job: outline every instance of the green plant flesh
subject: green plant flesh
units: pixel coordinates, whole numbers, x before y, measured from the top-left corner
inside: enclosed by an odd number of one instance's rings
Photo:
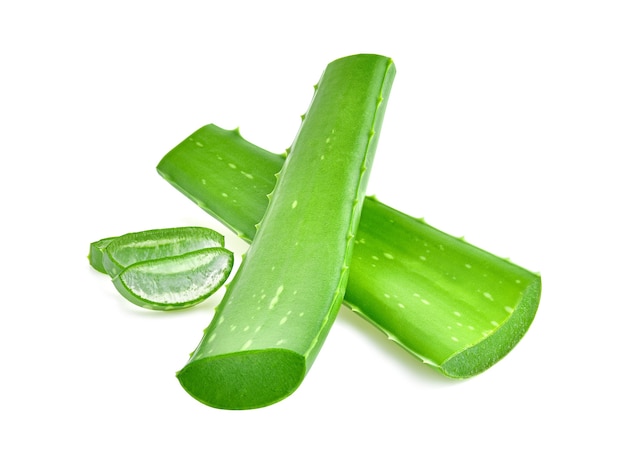
[[[469,377],[484,371],[508,353],[525,334],[535,315],[540,298],[541,280],[538,275],[438,230],[421,220],[410,217],[368,196],[364,202],[344,301],[348,306],[378,327],[391,339],[425,362],[451,377]],[[251,241],[255,235],[255,224],[261,219],[268,204],[267,195],[274,186],[276,173],[284,161],[284,156],[271,153],[244,140],[237,131],[228,131],[209,124],[195,132],[165,156],[156,168],[162,176],[206,211],[226,224],[244,239]],[[311,195],[325,194],[323,187]],[[320,242],[317,249],[322,252],[326,247]],[[297,262],[292,271],[300,271]]]
[[[321,78],[288,159],[281,170],[267,208],[247,255],[229,287],[200,343],[178,375],[181,385],[196,399],[213,407],[233,409],[257,408],[277,402],[292,393],[303,379],[318,353],[341,304],[347,281],[347,273],[366,185],[388,95],[396,69],[390,59],[374,55],[354,55],[329,63]],[[254,190],[259,169],[248,170],[236,160],[223,163]],[[216,192],[231,204],[234,184],[218,184],[221,190]],[[204,149],[203,137],[191,139],[191,145],[200,150]],[[203,174],[193,173],[200,184],[204,184],[206,169]],[[258,191],[265,195],[268,191],[261,186]]]
[[[221,247],[212,247],[198,250],[171,257],[137,262],[125,268],[113,278],[113,282],[119,293],[136,305],[151,309],[166,310],[172,310],[185,308],[196,305],[207,298],[223,285],[229,274],[233,264],[233,253]]]
[[[172,310],[190,307],[206,299],[223,285],[233,268],[233,253],[223,248],[224,237],[215,231],[207,228],[197,227],[178,227],[129,233],[118,237],[110,237],[91,243],[89,255],[90,265],[95,269],[111,276],[114,285],[120,294],[133,303],[142,307],[157,310]]]
[[[224,243],[224,237],[212,229],[200,227],[180,227],[178,228],[169,228],[129,233],[110,240],[104,247],[104,251],[101,260],[106,273],[113,277],[120,273],[123,269],[135,263],[145,261],[180,255],[185,253],[204,248],[223,247]],[[96,253],[95,248],[103,247],[102,243],[106,243],[107,238],[93,245],[91,253]]]

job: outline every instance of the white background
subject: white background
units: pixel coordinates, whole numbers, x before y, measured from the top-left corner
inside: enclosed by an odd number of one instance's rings
[[[595,1],[455,2],[356,1],[276,2],[146,1],[72,2],[3,2],[0,8],[0,126],[3,290],[0,324],[0,460],[45,460],[432,460],[624,460],[624,357],[625,297],[624,156],[626,152],[626,12],[622,2]],[[267,408],[245,412],[222,411],[203,406],[185,393],[175,378],[211,318],[219,295],[190,311],[166,314],[146,312],[124,302],[104,275],[92,271],[86,258],[89,243],[103,237],[158,227],[196,225],[223,228],[159,177],[154,167],[168,150],[205,123],[235,128],[253,142],[278,153],[290,145],[312,95],[312,87],[329,61],[361,51],[393,57],[397,71],[368,193],[439,228],[542,274],[545,291],[533,326],[513,352],[484,374],[463,382],[445,379],[410,356],[344,307],[305,383],[290,398]],[[228,233],[227,245],[240,255],[247,247]]]

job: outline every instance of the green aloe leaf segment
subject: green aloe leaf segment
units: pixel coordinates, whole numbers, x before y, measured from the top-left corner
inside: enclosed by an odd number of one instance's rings
[[[395,69],[391,59],[376,55],[355,55],[336,60],[328,65],[316,87],[314,96],[288,158],[280,172],[275,188],[260,193],[270,195],[269,205],[248,252],[217,310],[200,343],[178,376],[181,385],[196,399],[210,406],[229,409],[257,408],[277,402],[294,392],[312,365],[335,318],[342,301],[348,278],[348,270],[367,182]],[[248,170],[234,158],[223,164],[253,188],[258,170]],[[221,188],[215,192],[232,205],[233,184],[222,184],[218,181],[206,189]],[[200,184],[213,182],[214,176],[204,170],[193,173]],[[203,138],[190,140],[194,147],[203,151]]]

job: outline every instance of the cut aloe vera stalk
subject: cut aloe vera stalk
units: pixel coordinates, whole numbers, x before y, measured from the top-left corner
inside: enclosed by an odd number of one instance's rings
[[[541,276],[427,225],[423,220],[410,217],[367,196],[364,202],[344,301],[350,307],[411,353],[447,376],[463,378],[475,375],[489,368],[507,354],[522,338],[533,321],[540,300]],[[210,124],[198,130],[167,154],[156,169],[172,185],[247,241],[255,237],[255,224],[260,221],[268,205],[267,193],[273,189],[284,156],[271,153],[244,140],[237,130],[228,131]]]
[[[389,58],[373,55],[356,55],[332,61],[323,73],[288,160],[282,169],[256,237],[198,346],[185,366],[177,375],[181,384],[188,393],[201,402],[214,407],[230,409],[246,409],[263,407],[281,400],[295,391],[314,362],[340,307],[347,282],[347,271],[367,181],[395,68]],[[253,182],[256,171],[243,171],[234,163],[228,166],[246,181]]]
[[[176,228],[168,228],[129,233],[110,240],[104,247],[107,239],[98,241],[99,245],[92,244],[92,253],[97,255],[97,249],[103,246],[102,266],[107,274],[113,277],[120,273],[125,268],[138,262],[179,255],[204,248],[223,247],[224,243],[224,237],[212,229],[201,227],[180,227]]]
[[[224,284],[233,266],[233,254],[224,248],[214,247],[194,251],[175,256],[137,262],[123,269],[113,280],[114,285],[120,294],[136,305],[155,310],[173,310],[185,308],[195,305],[206,299]]]

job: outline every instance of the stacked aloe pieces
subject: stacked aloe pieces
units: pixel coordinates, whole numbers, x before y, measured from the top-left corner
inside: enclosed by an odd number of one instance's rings
[[[342,303],[382,330],[387,336],[426,363],[450,377],[472,377],[493,365],[516,345],[529,328],[538,307],[542,282],[539,276],[387,206],[364,194],[396,68],[390,59],[380,55],[353,55],[333,61],[325,69],[292,147],[284,155],[273,154],[244,140],[237,130],[231,131],[207,124],[166,154],[156,169],[172,185],[251,244],[194,353],[178,375],[180,383],[196,400],[217,408],[246,409],[267,406],[293,393],[306,375],[322,345]],[[107,257],[106,242],[92,247],[92,264]],[[228,261],[222,259],[223,275],[229,273]],[[184,271],[196,274],[188,265]]]

